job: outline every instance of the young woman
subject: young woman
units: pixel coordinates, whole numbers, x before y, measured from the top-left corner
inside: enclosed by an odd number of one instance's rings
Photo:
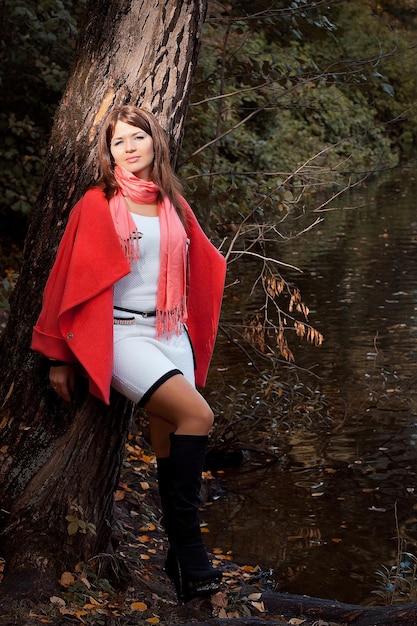
[[[165,568],[182,601],[218,591],[221,574],[210,563],[201,537],[198,508],[201,477],[213,412],[194,385],[204,385],[217,331],[225,274],[225,260],[203,233],[192,211],[182,196],[180,185],[170,166],[169,151],[165,133],[151,112],[132,106],[122,106],[111,111],[104,123],[99,137],[99,161],[101,176],[97,186],[87,191],[72,211],[44,292],[42,311],[33,332],[32,347],[50,359],[50,382],[57,394],[68,402],[75,387],[77,370],[88,378],[90,392],[108,404],[111,386],[146,410],[149,419],[151,440],[156,454],[158,479],[165,526],[170,545]]]

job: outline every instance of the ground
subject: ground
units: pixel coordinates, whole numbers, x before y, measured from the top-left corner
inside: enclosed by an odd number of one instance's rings
[[[0,607],[0,626],[38,626],[42,624],[64,625],[133,626],[151,624],[193,626],[253,626],[267,623],[271,626],[342,626],[348,623],[357,626],[394,625],[417,626],[417,606],[365,608],[340,604],[330,601],[278,593],[268,575],[259,568],[233,563],[233,555],[214,548],[212,556],[214,565],[224,571],[221,591],[211,598],[194,600],[184,605],[179,605],[172,585],[164,572],[164,563],[168,544],[161,521],[162,514],[158,495],[155,460],[141,432],[130,435],[126,448],[126,455],[119,487],[115,494],[114,553],[98,555],[88,563],[80,563],[71,571],[63,572],[57,586],[58,592],[37,602],[23,600],[12,606]],[[203,477],[203,504],[209,507],[211,498],[221,487],[220,478],[207,472]],[[7,322],[7,313],[0,308],[0,338]],[[0,556],[0,605],[2,597],[2,572],[5,564]],[[203,525],[203,533],[210,530]]]
[[[210,599],[196,599],[184,605],[179,605],[172,585],[164,572],[164,562],[167,549],[167,541],[161,522],[161,511],[157,487],[155,460],[141,435],[130,435],[126,451],[126,458],[120,484],[115,496],[115,555],[99,555],[89,563],[78,564],[73,571],[63,572],[59,584],[59,593],[38,603],[23,602],[0,615],[0,626],[23,626],[45,624],[88,624],[114,626],[131,626],[141,624],[217,624],[220,618],[222,624],[259,624],[265,619],[270,624],[290,625],[319,623],[296,616],[288,620],[268,614],[261,597],[263,590],[272,589],[272,583],[259,567],[239,566],[233,562],[233,556],[215,548],[212,555],[214,565],[223,570],[222,590]],[[208,507],[211,495],[219,488],[219,481],[209,473],[204,474],[203,497]],[[120,580],[124,589],[116,591],[112,575]],[[325,626],[331,622],[320,621],[321,626]]]

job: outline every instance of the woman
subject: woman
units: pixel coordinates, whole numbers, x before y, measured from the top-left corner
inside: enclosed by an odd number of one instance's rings
[[[78,370],[87,377],[91,393],[108,404],[111,385],[145,410],[149,418],[151,440],[157,459],[158,483],[164,515],[164,523],[170,544],[165,570],[174,583],[178,597],[182,601],[217,592],[222,574],[210,564],[201,536],[198,511],[201,476],[213,413],[194,385],[204,385],[215,341],[225,276],[225,260],[203,233],[193,213],[181,194],[181,187],[171,168],[166,135],[152,114],[133,105],[113,109],[103,124],[99,138],[99,161],[101,177],[96,187],[88,190],[72,211],[44,293],[42,311],[33,332],[32,347],[50,359],[50,382],[56,393],[68,402],[71,398]]]

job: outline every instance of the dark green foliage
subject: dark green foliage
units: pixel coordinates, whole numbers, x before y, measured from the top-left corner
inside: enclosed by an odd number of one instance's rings
[[[45,0],[38,2],[31,0],[3,0],[0,11],[0,84],[2,103],[0,114],[0,135],[2,139],[0,145],[0,184],[2,191],[0,195],[0,217],[3,235],[12,220],[11,211],[26,215],[32,209],[41,181],[45,154],[54,114],[65,84],[72,59],[77,33],[77,24],[85,7],[84,0],[75,1]]]
[[[415,56],[404,32],[396,32],[388,21],[374,12],[373,3],[356,0],[312,3],[300,0],[296,2],[256,3],[256,13],[250,2],[211,4],[204,35],[199,67],[183,150],[184,166],[180,174],[187,176],[191,190],[196,194],[206,226],[217,224],[222,228],[257,209],[257,219],[272,214],[281,218],[292,208],[296,199],[324,184],[360,180],[367,172],[396,165],[403,154],[409,153],[414,147],[416,137],[413,107],[417,88],[414,66]],[[200,145],[211,144],[200,152]]]
[[[390,167],[414,151],[416,136],[415,102],[417,90],[414,49],[409,44],[413,36],[390,17],[391,2],[378,3],[359,0],[331,0],[327,1],[287,0],[252,2],[241,0],[233,3],[210,2],[200,58],[182,151],[181,176],[186,179],[196,207],[205,225],[227,230],[256,208],[258,220],[270,214],[283,217],[310,190],[327,183],[340,182],[345,175],[359,180],[364,172],[382,167]],[[1,156],[0,183],[0,222],[3,233],[12,214],[27,214],[32,210],[40,184],[45,153],[54,113],[66,81],[72,58],[79,24],[85,9],[85,0],[3,1],[0,11],[0,84],[2,91],[2,107],[0,113]],[[415,4],[408,0],[403,9],[412,11]]]

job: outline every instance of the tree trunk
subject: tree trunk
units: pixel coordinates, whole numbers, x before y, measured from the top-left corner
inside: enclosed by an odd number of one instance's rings
[[[0,363],[0,486],[1,555],[6,558],[6,575],[0,589],[3,595],[11,589],[21,594],[48,593],[63,570],[109,549],[114,491],[117,485],[132,406],[115,393],[110,408],[89,395],[82,381],[70,406],[58,399],[48,387],[47,369],[43,358],[30,352],[31,332],[40,310],[42,292],[71,208],[97,175],[95,143],[101,120],[113,105],[128,103],[143,105],[155,113],[168,132],[174,161],[182,137],[183,125],[206,7],[206,0],[90,0],[85,28],[80,37],[74,68],[55,119],[42,187],[26,242],[22,269],[12,302],[11,313],[3,341]],[[71,530],[78,531],[69,535],[67,515],[73,517]]]

